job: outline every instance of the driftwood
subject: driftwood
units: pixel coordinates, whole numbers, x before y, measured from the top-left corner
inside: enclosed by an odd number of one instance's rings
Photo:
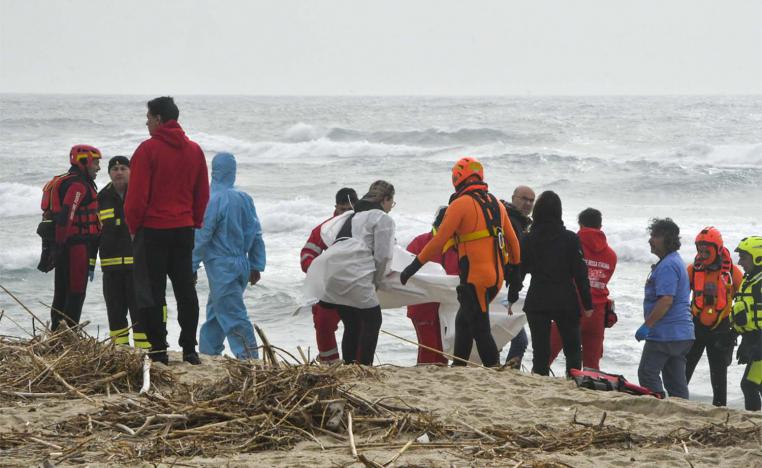
[[[67,328],[63,325],[61,330],[54,332],[48,331],[27,341],[0,337],[0,399],[18,399],[73,396],[90,400],[92,395],[114,392],[131,392],[139,390],[143,381],[143,363],[141,353],[131,348],[116,345],[111,342],[103,343],[85,333],[81,327]],[[174,380],[168,370],[153,370],[153,383],[158,386],[166,386]]]

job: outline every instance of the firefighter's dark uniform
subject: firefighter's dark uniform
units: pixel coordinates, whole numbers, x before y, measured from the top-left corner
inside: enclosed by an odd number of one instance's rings
[[[142,321],[138,315],[133,284],[133,254],[131,237],[124,219],[124,200],[117,192],[111,182],[98,193],[99,216],[102,226],[99,248],[100,261],[103,274],[103,291],[106,304],[111,338],[119,345],[129,345],[129,327],[127,319],[128,310],[132,323],[133,339],[135,348],[150,349],[150,344],[147,339]]]

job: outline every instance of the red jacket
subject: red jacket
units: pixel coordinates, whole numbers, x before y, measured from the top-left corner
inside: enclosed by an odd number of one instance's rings
[[[85,176],[80,175],[63,182],[60,188],[62,197],[61,212],[57,214],[57,220],[55,232],[56,243],[60,246],[67,243],[93,242],[100,236],[101,228],[98,216],[98,201],[94,183]],[[81,175],[81,170],[76,172]]]
[[[140,144],[132,157],[130,166],[131,172],[129,189],[125,202],[125,218],[131,233],[135,234],[142,227],[161,229],[187,227],[202,228],[204,214],[209,198],[209,184],[207,167],[204,155],[199,145],[188,138],[178,123],[172,120],[160,126],[149,139]]]
[[[459,275],[458,256],[457,252],[454,248],[450,248],[447,252],[444,253],[444,263],[442,259],[443,255],[439,254],[435,255],[431,260],[442,265],[448,275]],[[416,237],[411,241],[406,250],[411,253],[418,255],[434,236],[433,232],[427,232]]]
[[[426,303],[407,306],[407,317],[416,321],[435,321],[438,317],[439,303]],[[459,258],[456,249],[450,248],[444,255],[440,254],[433,257],[432,261],[443,265],[445,270],[448,275],[458,275],[459,271],[458,262]],[[423,249],[434,236],[432,232],[427,232],[416,237],[411,241],[406,250],[416,255],[420,253]]]
[[[607,288],[607,284],[613,275],[617,261],[617,257],[614,251],[608,246],[605,234],[599,229],[582,227],[578,232],[582,247],[585,262],[588,268],[588,275],[593,304],[604,304],[608,299],[609,292]]]
[[[329,219],[323,222],[312,230],[308,239],[301,251],[300,256],[300,260],[302,271],[306,273],[313,260],[328,248],[322,240],[321,233],[321,226],[331,219],[330,217]]]

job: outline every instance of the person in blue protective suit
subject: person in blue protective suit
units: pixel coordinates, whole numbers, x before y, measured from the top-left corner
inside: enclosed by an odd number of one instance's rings
[[[238,359],[258,358],[257,341],[242,298],[247,284],[256,285],[265,266],[265,247],[262,236],[262,231],[252,198],[234,187],[236,172],[236,161],[233,155],[228,153],[218,153],[212,161],[212,177],[210,201],[205,213],[203,228],[196,231],[195,244],[193,252],[193,269],[196,276],[200,261],[204,263],[210,290],[206,311],[206,320],[200,330],[199,351],[204,354],[219,355],[223,350],[226,337],[232,352]]]

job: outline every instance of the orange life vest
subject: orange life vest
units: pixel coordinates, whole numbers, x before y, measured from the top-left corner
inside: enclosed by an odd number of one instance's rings
[[[718,258],[719,262],[708,266],[697,262],[693,264],[692,274],[693,296],[691,307],[692,315],[698,318],[702,325],[713,328],[717,327],[730,314],[733,294],[733,278],[732,273],[733,263],[727,248],[723,248]]]

